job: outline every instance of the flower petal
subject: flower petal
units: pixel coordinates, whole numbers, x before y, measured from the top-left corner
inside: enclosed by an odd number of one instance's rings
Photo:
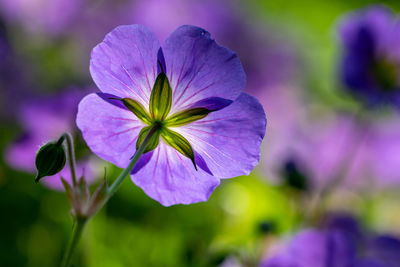
[[[92,52],[90,66],[91,76],[99,88],[102,92],[116,95],[120,97],[125,97],[132,98],[142,103],[143,105],[148,106],[151,91],[157,76],[157,55],[160,48],[159,42],[153,32],[146,27],[141,25],[127,25],[117,27],[105,37],[104,41],[95,47]]]
[[[143,189],[147,195],[161,203],[162,205],[167,206],[178,204],[188,204],[195,203],[207,200],[212,192],[219,183],[219,179],[209,174],[201,168],[196,171],[190,159],[182,155],[177,151],[160,140],[160,144],[153,152],[151,160],[139,171],[135,174],[131,175],[132,181],[138,186]]]
[[[208,32],[200,28],[193,26],[186,25],[179,28],[168,37],[163,46],[163,50],[166,63],[167,73],[173,92],[173,111],[177,111],[194,103],[206,98],[215,97],[224,98],[230,100],[234,100],[239,96],[245,85],[246,79],[245,74],[239,59],[235,53],[228,49],[217,44],[210,36]]]
[[[78,108],[77,121],[78,128],[82,131],[82,135],[90,148],[94,153],[103,159],[111,162],[120,167],[125,168],[129,163],[130,159],[134,154],[136,150],[136,142],[139,132],[145,125],[130,111],[116,106],[105,101],[96,94],[90,94],[81,101]]]
[[[257,99],[243,92],[237,100],[227,107],[219,111],[211,113],[203,119],[181,127],[173,129],[183,135],[191,144],[194,150],[198,152],[203,158],[214,176],[221,178],[229,178],[249,174],[254,167],[258,164],[260,156],[260,146],[265,133],[266,121],[264,110]]]

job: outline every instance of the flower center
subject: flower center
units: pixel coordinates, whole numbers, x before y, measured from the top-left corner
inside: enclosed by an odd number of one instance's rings
[[[383,92],[384,93],[388,93],[396,91],[398,88],[398,83],[397,74],[398,70],[397,65],[393,62],[389,60],[383,59],[382,59],[374,61],[371,65],[370,69],[373,74],[374,79],[375,77],[375,82],[379,85]]]
[[[152,135],[151,139],[144,151],[144,154],[157,148],[160,138],[168,145],[172,147],[180,153],[190,159],[197,170],[193,148],[187,139],[177,132],[170,129],[170,127],[176,127],[183,126],[206,117],[209,113],[213,111],[205,108],[191,108],[180,111],[170,115],[170,112],[172,104],[172,90],[168,78],[163,71],[157,77],[151,93],[149,104],[149,111],[139,102],[130,98],[119,99],[137,118],[147,125],[141,129],[136,144],[136,150],[140,146],[151,128],[157,128],[156,132]]]

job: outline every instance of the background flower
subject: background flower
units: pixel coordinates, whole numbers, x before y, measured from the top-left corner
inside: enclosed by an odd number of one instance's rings
[[[89,164],[87,159],[81,158],[85,154],[82,142],[77,142],[80,138],[77,132],[74,121],[78,103],[83,96],[84,92],[71,88],[69,92],[41,99],[33,100],[25,103],[18,114],[19,120],[24,129],[24,133],[19,138],[9,145],[5,152],[6,159],[9,165],[20,170],[32,173],[36,173],[35,162],[36,154],[40,146],[49,141],[56,140],[65,132],[72,132],[75,136],[75,142],[80,145],[76,147],[78,155],[81,159],[77,167],[77,174],[79,178],[83,174],[88,182],[94,181],[95,177],[93,167]],[[64,177],[67,181],[71,182],[71,176],[67,164],[61,173],[52,176],[46,177],[41,181],[47,186],[56,190],[63,190],[63,186],[60,179],[60,176]]]
[[[398,106],[399,104],[400,85],[398,77],[399,71],[399,57],[398,46],[400,33],[398,20],[389,8],[381,6],[372,6],[348,15],[341,21],[340,35],[343,46],[343,58],[341,64],[341,75],[345,86],[349,89],[357,94],[368,103],[374,105],[382,103],[389,103]]]

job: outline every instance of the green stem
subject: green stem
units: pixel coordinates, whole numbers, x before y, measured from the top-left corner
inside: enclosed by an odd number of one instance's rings
[[[73,229],[73,233],[62,261],[61,266],[62,267],[68,267],[70,263],[72,256],[73,253],[82,235],[83,230],[86,223],[86,219],[77,219]]]
[[[77,184],[76,169],[76,165],[74,149],[73,141],[72,136],[68,133],[63,133],[61,137],[59,139],[57,143],[62,143],[62,141],[66,140],[67,152],[67,157],[70,168],[71,173],[71,177],[73,186],[75,186]]]
[[[158,130],[159,126],[158,125],[154,125],[150,130],[143,141],[139,148],[136,151],[132,159],[127,168],[126,167],[120,175],[109,188],[107,193],[107,197],[106,201],[116,192],[121,184],[124,180],[129,174],[143,153],[149,142],[154,133]]]
[[[105,200],[102,202],[101,207],[105,205],[106,203],[117,190],[126,177],[127,177],[139,159],[142,155],[150,140],[153,135],[158,129],[160,125],[154,125],[148,133],[140,146],[136,151],[132,159],[127,167],[122,172],[119,176],[109,188]],[[73,233],[72,238],[68,246],[63,259],[61,267],[68,267],[71,257],[78,242],[82,234],[83,229],[85,224],[91,218],[86,217],[84,218],[77,218]],[[73,152],[72,147],[72,139],[69,134],[63,134],[62,138],[67,138],[68,153]],[[75,167],[74,169],[75,159],[71,154],[69,158],[70,160],[71,172],[75,173]]]

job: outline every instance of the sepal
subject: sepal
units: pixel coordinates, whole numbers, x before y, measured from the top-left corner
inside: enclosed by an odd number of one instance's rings
[[[191,145],[187,139],[180,134],[176,132],[164,127],[161,131],[161,137],[163,138],[164,142],[176,150],[183,155],[191,159],[195,169],[197,170],[197,167],[195,161],[194,152]]]

